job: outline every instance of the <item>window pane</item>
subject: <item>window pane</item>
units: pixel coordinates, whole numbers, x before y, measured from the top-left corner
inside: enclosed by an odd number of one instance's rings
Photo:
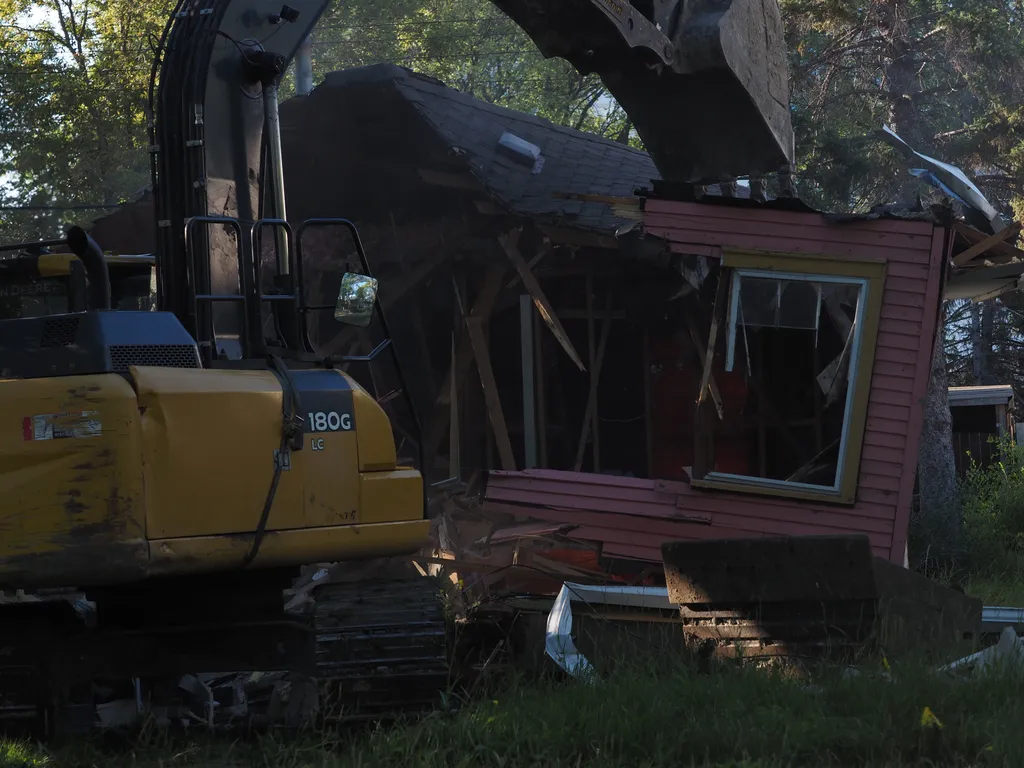
[[[735,378],[718,383],[724,394],[727,387],[737,388],[731,409],[715,427],[713,470],[717,472],[806,485],[833,487],[838,477],[837,463],[843,442],[856,314],[861,288],[858,284],[829,282],[809,275],[807,279],[777,278],[766,272],[763,277],[740,275],[739,303],[735,316],[738,327],[732,334]]]

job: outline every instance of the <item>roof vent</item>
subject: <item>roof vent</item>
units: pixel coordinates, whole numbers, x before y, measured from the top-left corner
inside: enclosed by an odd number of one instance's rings
[[[499,149],[503,154],[519,164],[530,167],[533,175],[539,174],[544,164],[544,158],[539,147],[509,132],[504,132],[498,141]]]

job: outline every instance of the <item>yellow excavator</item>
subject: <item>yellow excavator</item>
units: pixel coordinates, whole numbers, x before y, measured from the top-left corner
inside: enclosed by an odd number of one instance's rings
[[[109,258],[84,230],[73,226],[64,241],[7,246],[0,255],[0,424],[0,615],[0,711],[16,711],[53,732],[92,721],[95,681],[167,678],[204,671],[285,670],[304,675],[353,679],[361,667],[401,665],[425,630],[435,645],[444,637],[441,609],[423,611],[423,587],[365,585],[374,595],[334,595],[343,616],[330,616],[333,635],[286,611],[283,597],[302,565],[404,555],[420,549],[429,533],[421,473],[398,462],[393,426],[381,403],[340,366],[392,357],[401,393],[406,387],[357,230],[345,218],[310,220],[293,229],[286,215],[278,120],[278,84],[285,67],[324,9],[326,1],[181,0],[165,30],[151,88],[151,148],[158,246],[154,259]],[[303,270],[304,234],[325,227],[354,246],[355,264],[338,261],[338,272],[325,276],[338,300],[328,306],[310,305]],[[325,358],[312,347],[308,328],[326,312],[376,338],[374,351],[359,358]],[[143,307],[150,297],[149,274],[156,276],[156,307]],[[400,611],[404,596],[415,604],[414,619]],[[372,638],[371,625],[392,639],[383,646]]]
[[[180,0],[167,22],[153,70],[150,92],[150,139],[157,248],[153,264],[108,257],[83,229],[71,228],[65,241],[6,247],[0,262],[0,437],[0,589],[30,596],[0,600],[0,711],[23,711],[54,732],[78,716],[90,720],[95,680],[166,678],[200,671],[283,670],[343,681],[342,688],[372,669],[385,669],[391,688],[409,696],[401,680],[423,679],[421,661],[443,658],[443,618],[430,591],[403,581],[389,587],[371,579],[318,601],[333,606],[320,625],[286,613],[282,594],[302,565],[412,554],[428,539],[423,478],[415,469],[399,465],[392,422],[379,401],[338,367],[391,354],[400,392],[407,390],[357,230],[344,218],[312,220],[293,227],[287,215],[278,110],[280,76],[327,6],[322,0]],[[629,113],[661,171],[669,181],[698,182],[773,171],[793,159],[780,20],[775,0],[657,0],[653,2],[493,0],[534,38],[545,55],[567,57],[581,72],[598,72]],[[354,245],[355,263],[339,250],[338,271],[324,276],[339,299],[329,306],[310,305],[303,267],[304,234],[327,227]],[[310,343],[309,328],[327,312],[377,338],[372,352],[358,358],[324,357]],[[81,596],[92,607],[83,615],[72,599],[39,599],[48,594]],[[155,307],[143,278],[155,274]],[[39,254],[40,244],[64,251]]]

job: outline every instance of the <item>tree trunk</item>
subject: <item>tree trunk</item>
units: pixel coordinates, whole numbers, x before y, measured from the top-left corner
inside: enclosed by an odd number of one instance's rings
[[[983,360],[983,350],[981,328],[981,305],[976,302],[972,302],[970,307],[971,317],[971,342],[972,350],[971,355],[973,384],[977,385],[981,383],[982,378]]]
[[[926,543],[932,557],[942,560],[952,559],[962,551],[962,527],[960,514],[959,493],[952,443],[952,421],[948,401],[948,382],[943,342],[944,334],[941,323],[935,336],[930,379],[924,409],[924,417],[918,459],[919,499],[923,535],[929,539]]]
[[[982,385],[996,385],[993,361],[994,351],[995,299],[989,299],[981,304],[980,336],[981,358],[980,373],[978,383]]]

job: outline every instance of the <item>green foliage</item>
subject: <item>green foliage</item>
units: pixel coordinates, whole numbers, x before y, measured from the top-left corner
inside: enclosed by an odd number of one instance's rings
[[[554,122],[616,138],[628,138],[630,126],[623,111],[617,106],[596,76],[581,77],[564,59],[545,60],[525,33],[487,0],[391,0],[385,4],[374,0],[359,0],[331,5],[314,33],[313,58],[315,80],[331,71],[383,62],[395,63],[433,77],[486,101],[544,117]]]
[[[1012,439],[1002,439],[998,443],[999,460],[983,469],[974,461],[963,483],[964,510],[963,515],[968,553],[968,567],[981,577],[1021,579],[1024,572],[1024,447],[1016,445]]]
[[[869,0],[865,2],[850,0],[781,0],[790,51],[792,94],[802,194],[809,200],[829,207],[861,209],[929,190],[909,180],[904,160],[872,135],[886,122],[918,151],[957,165],[976,177],[983,191],[996,203],[1020,206],[1024,188],[1021,160],[1024,149],[1020,103],[1024,94],[1024,28],[1020,3],[992,3],[987,0]]]

